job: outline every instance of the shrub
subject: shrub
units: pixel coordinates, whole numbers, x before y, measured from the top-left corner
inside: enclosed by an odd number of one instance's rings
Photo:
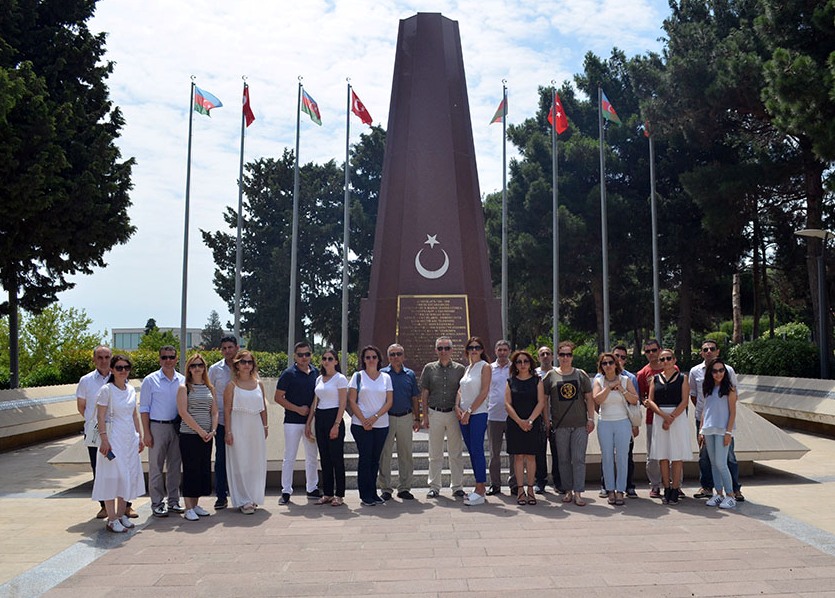
[[[56,385],[64,383],[61,374],[59,367],[55,364],[48,364],[37,367],[20,380],[20,387],[26,387],[49,386]]]
[[[810,341],[811,337],[811,332],[809,328],[805,323],[799,322],[791,322],[775,328],[774,333],[775,337],[780,338],[804,341]]]
[[[814,378],[818,376],[820,363],[818,348],[813,344],[807,341],[777,338],[762,338],[754,341],[732,347],[728,354],[728,360],[738,373],[745,374]]]
[[[573,352],[574,355],[573,362],[574,367],[580,368],[586,371],[592,378],[597,371],[597,361],[599,354],[596,342],[587,342],[584,344],[576,346]]]

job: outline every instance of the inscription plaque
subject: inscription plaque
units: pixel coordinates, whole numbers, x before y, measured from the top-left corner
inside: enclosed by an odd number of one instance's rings
[[[399,295],[397,305],[396,330],[397,343],[403,346],[409,359],[409,365],[419,374],[425,364],[437,360],[437,356],[434,350],[436,339],[441,336],[451,337],[453,344],[453,360],[461,362],[463,348],[470,335],[468,300],[467,295]]]

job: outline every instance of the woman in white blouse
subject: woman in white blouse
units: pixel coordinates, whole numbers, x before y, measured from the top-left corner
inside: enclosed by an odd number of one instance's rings
[[[482,505],[485,501],[486,485],[486,460],[484,450],[484,442],[487,426],[487,402],[492,376],[492,372],[484,348],[484,343],[480,337],[474,336],[467,341],[466,350],[468,365],[460,382],[456,403],[456,413],[459,420],[463,438],[469,453],[476,483],[474,490],[463,503],[468,506]]]

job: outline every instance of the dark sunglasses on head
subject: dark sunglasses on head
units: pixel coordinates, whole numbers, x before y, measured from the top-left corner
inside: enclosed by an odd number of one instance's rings
[[[297,357],[302,358],[311,357],[311,352],[302,352],[304,353],[297,352],[296,355]]]
[[[162,360],[175,360],[177,359],[176,355],[161,355],[160,358]]]
[[[387,354],[391,357],[401,357],[403,356],[403,352],[401,351],[397,351],[399,352],[390,352]]]
[[[562,352],[558,353],[558,356],[562,358],[566,358],[573,357],[573,353],[569,353]]]
[[[467,351],[480,351],[484,348],[480,345],[469,345],[466,347]]]
[[[131,365],[115,365],[114,367],[113,365],[113,369],[118,372],[129,372],[131,369]]]
[[[658,358],[661,363],[662,362],[672,361],[675,358],[672,356],[666,356]]]
[[[205,364],[203,363],[193,363],[189,365],[189,368],[193,369],[205,367]]]
[[[726,368],[715,368],[710,371],[714,374],[724,374],[726,370],[724,369]]]
[[[613,360],[608,360],[604,361],[601,361],[601,365],[604,366],[610,366],[615,364],[615,361]]]
[[[452,347],[450,346],[439,346],[435,348],[438,351],[451,351]]]
[[[644,352],[646,354],[651,354],[656,353],[658,352],[658,348],[654,348],[650,349],[645,349]]]

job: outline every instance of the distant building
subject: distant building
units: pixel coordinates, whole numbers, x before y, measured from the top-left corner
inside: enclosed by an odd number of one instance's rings
[[[115,349],[120,349],[128,351],[132,351],[138,349],[140,340],[144,333],[144,327],[138,328],[116,328],[112,329],[112,339],[111,346]],[[186,328],[186,345],[188,348],[199,347],[202,343],[202,328]],[[180,336],[180,328],[160,327],[161,332],[171,331],[179,340]],[[232,334],[230,331],[225,334]]]

